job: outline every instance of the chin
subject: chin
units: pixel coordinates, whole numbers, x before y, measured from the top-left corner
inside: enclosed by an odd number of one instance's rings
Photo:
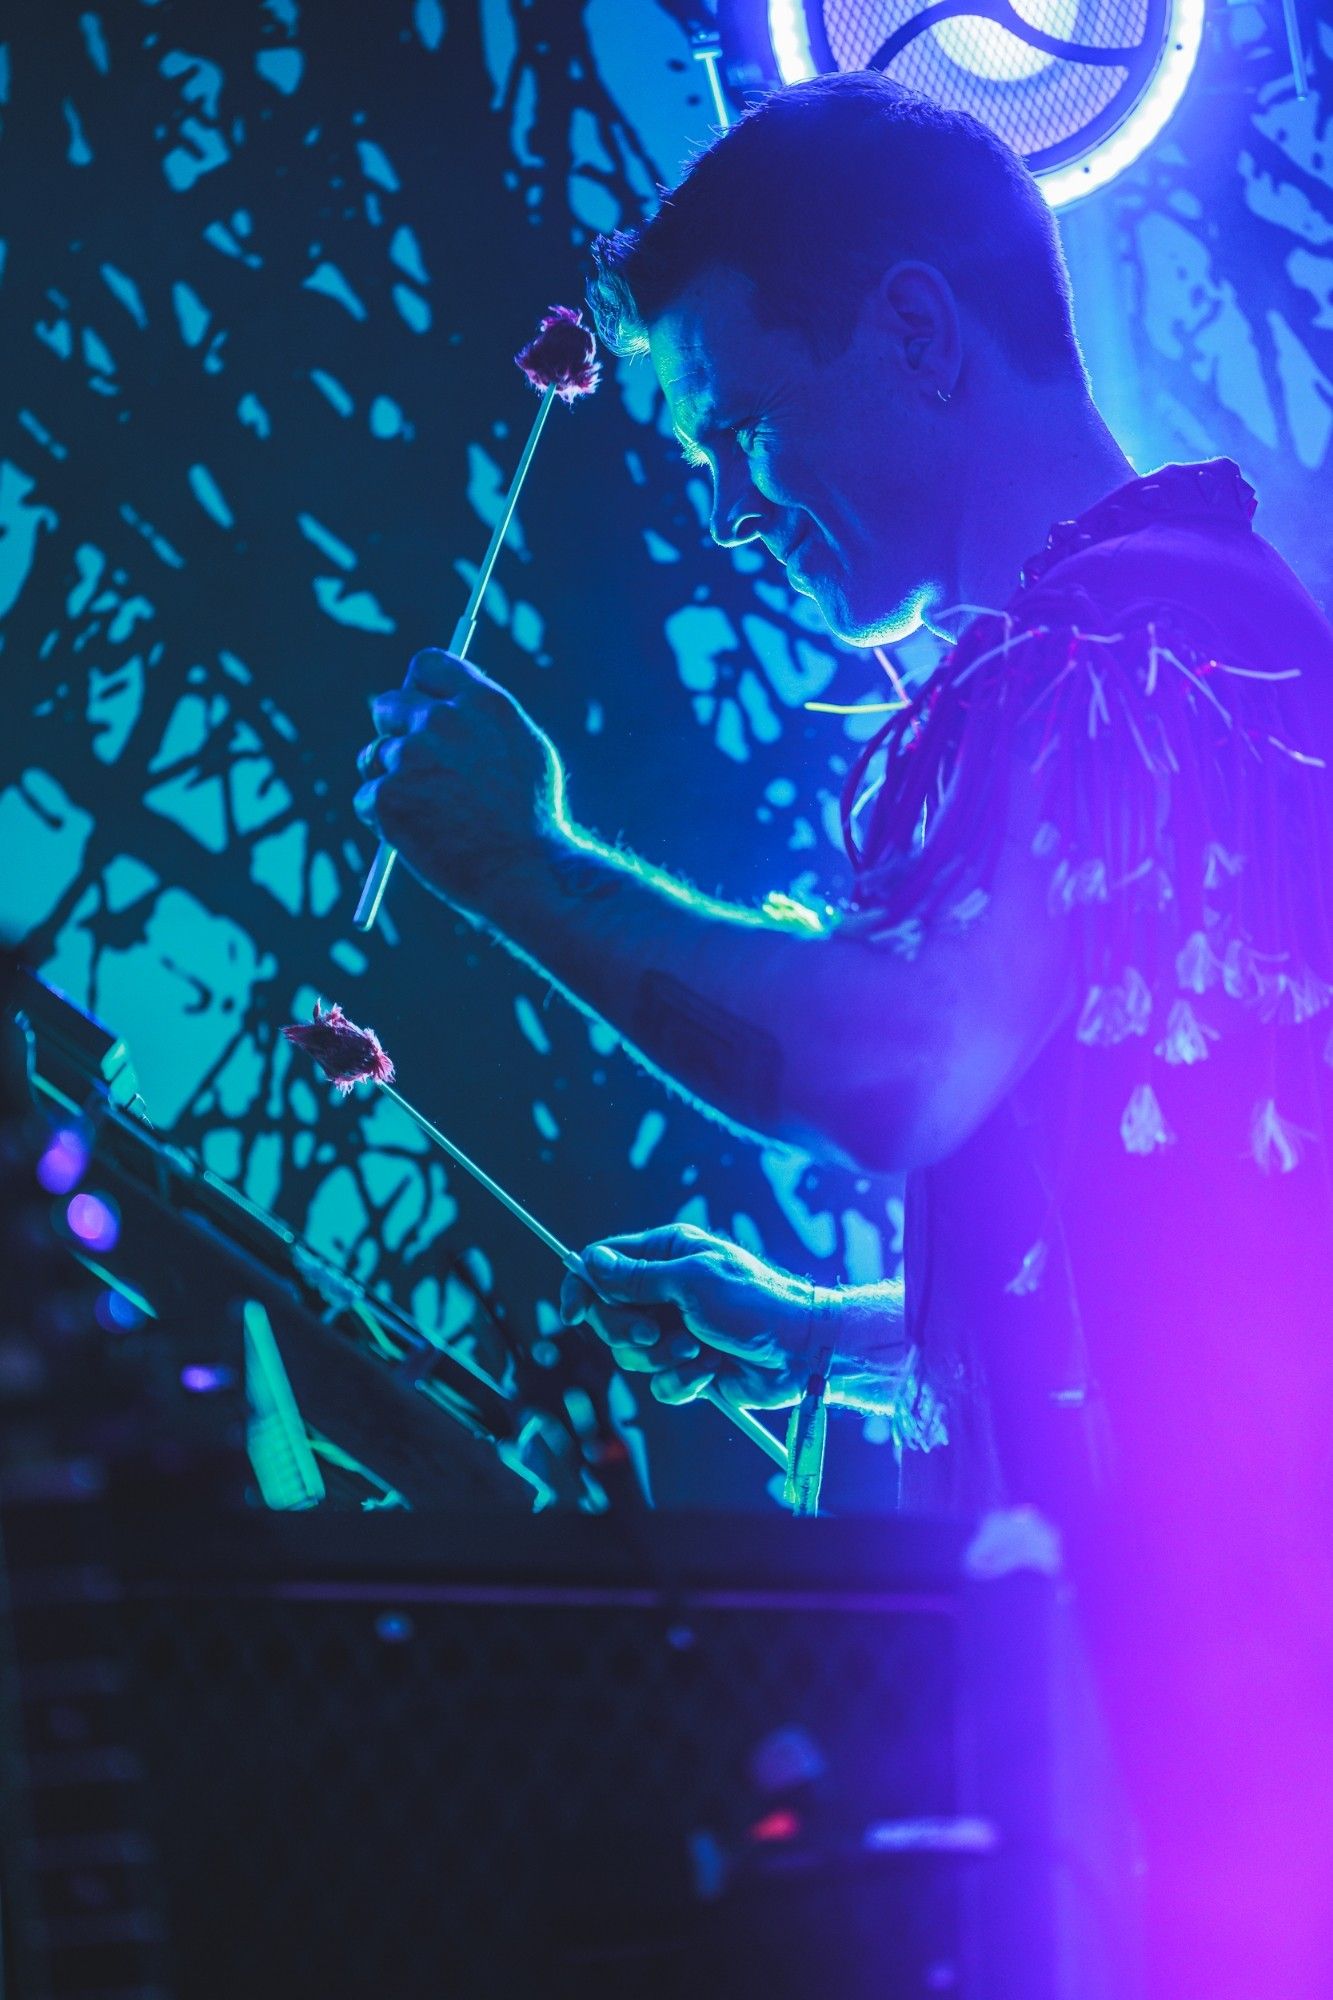
[[[922,626],[931,593],[926,588],[918,588],[903,596],[893,608],[886,610],[883,595],[877,595],[874,601],[861,605],[842,591],[812,588],[807,593],[813,597],[830,631],[843,642],[859,647],[869,648],[900,643]]]

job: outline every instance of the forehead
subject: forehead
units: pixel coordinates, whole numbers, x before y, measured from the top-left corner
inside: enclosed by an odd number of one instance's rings
[[[758,324],[751,305],[752,285],[736,271],[715,266],[695,279],[649,327],[649,353],[676,425],[696,435],[734,398],[746,395],[759,377],[773,369],[783,338]]]

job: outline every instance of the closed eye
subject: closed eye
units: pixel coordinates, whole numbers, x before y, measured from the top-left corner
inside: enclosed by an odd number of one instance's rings
[[[719,433],[732,437],[746,455],[750,455],[762,425],[759,418],[718,426]],[[707,469],[711,462],[708,454],[693,440],[677,432],[683,458],[689,466],[699,469]]]

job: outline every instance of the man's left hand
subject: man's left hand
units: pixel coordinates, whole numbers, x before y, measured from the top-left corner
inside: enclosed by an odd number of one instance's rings
[[[594,1243],[581,1257],[582,1275],[570,1272],[563,1281],[560,1306],[566,1324],[584,1321],[607,1343],[622,1370],[649,1374],[651,1392],[660,1402],[689,1402],[715,1385],[744,1408],[781,1408],[799,1402],[813,1362],[815,1291],[812,1283],[769,1265],[735,1243],[688,1224],[677,1224]]]
[[[357,814],[373,831],[397,848],[414,873],[446,899],[469,905],[490,877],[539,844],[557,762],[554,747],[510,695],[467,662],[440,649],[428,648],[413,656],[404,687],[375,697],[370,704],[377,735],[357,759],[364,781],[353,800]]]

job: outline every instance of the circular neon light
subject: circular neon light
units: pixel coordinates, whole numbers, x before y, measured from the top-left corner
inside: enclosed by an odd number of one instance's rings
[[[964,16],[940,21],[929,31],[952,63],[969,74],[993,81],[1014,82],[1035,77],[1053,64],[1058,58],[1029,44],[996,22]],[[1028,24],[1059,39],[1071,38],[1077,19],[1078,0],[1026,0],[1026,4],[1016,9]]]
[[[1067,161],[1036,176],[1049,205],[1058,209],[1103,187],[1127,168],[1155,141],[1179,105],[1198,56],[1204,23],[1204,0],[1172,0],[1164,49],[1150,83],[1123,122],[1111,133]],[[768,0],[769,36],[777,68],[784,84],[800,81],[816,74],[803,0]],[[981,70],[975,55],[962,65],[978,75],[988,74],[997,80],[1017,80],[1038,73],[1045,59],[1020,70],[1010,67]],[[952,60],[960,60],[945,33],[954,23],[942,23],[933,30]],[[1060,0],[1050,0],[1052,15]]]
[[[1201,43],[1204,18],[1204,0],[1175,0],[1168,21],[1165,49],[1150,84],[1123,124],[1101,142],[1059,167],[1037,178],[1050,205],[1057,209],[1104,186],[1134,162],[1155,141],[1179,105],[1196,62]]]
[[[797,0],[769,0],[768,11],[770,42],[783,84],[802,81],[815,75],[816,69],[810,46],[805,7]]]

